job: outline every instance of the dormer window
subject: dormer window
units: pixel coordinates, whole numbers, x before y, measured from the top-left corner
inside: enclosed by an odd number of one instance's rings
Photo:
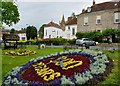
[[[84,17],[84,25],[88,25],[88,17]]]
[[[114,23],[120,23],[120,12],[115,12],[114,15]]]
[[[87,12],[91,12],[91,7],[88,7],[87,10]]]
[[[114,6],[117,6],[117,3],[115,3]]]
[[[70,30],[70,26],[68,26],[68,30]]]

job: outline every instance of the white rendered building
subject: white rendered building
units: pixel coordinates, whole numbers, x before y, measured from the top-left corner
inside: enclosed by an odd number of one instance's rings
[[[65,33],[64,38],[69,39],[75,39],[76,38],[75,34],[76,36],[77,30],[77,18],[72,19],[74,18],[70,17],[68,17],[68,21],[66,23],[65,29]]]
[[[18,35],[20,39],[20,40],[27,41],[26,33],[18,33]]]
[[[45,25],[44,30],[44,39],[49,38],[64,38],[64,32],[59,25],[51,21],[51,22]]]

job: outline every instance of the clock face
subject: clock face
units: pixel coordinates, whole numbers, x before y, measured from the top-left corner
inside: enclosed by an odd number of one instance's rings
[[[17,67],[11,70],[11,72],[5,77],[4,82],[5,83],[13,85],[19,84],[28,85],[36,85],[34,86],[43,85],[51,85],[55,84],[59,85],[66,84],[72,84],[77,85],[75,84],[88,85],[90,84],[93,85],[93,86],[100,81],[105,79],[104,76],[106,77],[110,72],[112,69],[113,62],[107,58],[107,56],[101,52],[92,51],[90,50],[80,51],[76,50],[76,51],[65,52],[61,52],[56,54],[52,54],[47,56],[41,57],[34,59],[31,60],[27,63],[19,67]]]
[[[36,62],[31,65],[23,71],[21,73],[21,79],[23,80],[30,81],[28,82],[33,81],[41,83],[45,83],[44,82],[48,83],[52,81],[60,79],[62,76],[66,76],[67,78],[74,77],[74,74],[77,73],[81,73],[85,72],[85,70],[89,69],[89,67],[92,61],[88,56],[80,55],[74,55],[70,54],[72,55],[66,55],[54,56],[50,58],[46,58]]]

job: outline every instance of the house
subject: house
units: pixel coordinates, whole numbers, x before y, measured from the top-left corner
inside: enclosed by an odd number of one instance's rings
[[[77,18],[73,16],[75,16],[75,15],[70,17],[69,16],[67,21],[66,22],[63,14],[62,19],[59,23],[59,24],[52,22],[52,21],[45,25],[44,26],[44,38],[58,38],[73,39],[77,37],[75,36],[77,32]]]
[[[20,29],[22,30],[17,31],[17,33],[19,37],[20,40],[27,41],[26,30],[25,28]]]
[[[73,39],[77,37],[75,36],[77,32],[77,18],[69,17],[68,18],[68,19],[65,25],[65,35],[64,35],[66,39]]]
[[[4,34],[10,34],[10,30],[6,29],[2,29],[1,27],[0,32],[0,40],[2,40],[3,33]]]
[[[80,32],[96,31],[102,31],[108,28],[120,29],[119,25],[120,27],[120,1],[116,2],[106,2],[97,4],[96,5],[94,0],[93,0],[93,4],[92,6],[87,8],[86,10],[84,9],[83,9],[81,14],[77,15],[77,31]]]
[[[58,26],[58,24],[53,22],[52,20],[51,22],[50,22],[44,26],[44,39],[49,38],[63,38],[64,36],[64,32],[61,28],[59,24]]]

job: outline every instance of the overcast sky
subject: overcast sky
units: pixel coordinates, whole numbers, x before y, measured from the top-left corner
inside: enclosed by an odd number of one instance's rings
[[[91,6],[93,1],[93,0],[49,0],[49,3],[48,0],[17,0],[16,4],[17,4],[20,15],[20,20],[17,24],[12,27],[11,27],[8,29],[14,28],[18,30],[22,28],[24,28],[28,26],[28,25],[32,25],[36,27],[39,31],[39,29],[42,24],[46,24],[50,22],[51,21],[55,21],[53,22],[59,23],[59,21],[60,21],[63,14],[64,14],[65,18],[66,21],[67,19],[67,17],[71,16],[71,15],[74,11],[76,15],[81,13],[81,12],[83,8],[87,9],[86,8]],[[97,2],[95,3],[100,3],[108,1],[111,1],[109,0],[95,0]],[[8,26],[5,27],[8,28]]]

